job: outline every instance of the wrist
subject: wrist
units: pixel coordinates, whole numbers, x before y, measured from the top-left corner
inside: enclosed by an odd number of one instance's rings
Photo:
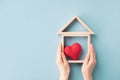
[[[84,80],[92,80],[92,75],[90,74],[83,74],[83,76]]]
[[[68,77],[62,76],[60,76],[60,80],[68,80]]]

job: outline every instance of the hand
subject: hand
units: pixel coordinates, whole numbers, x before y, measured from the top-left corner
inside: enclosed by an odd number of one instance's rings
[[[69,75],[70,71],[70,69],[68,61],[67,61],[65,56],[63,52],[62,51],[62,44],[60,44],[58,48],[57,57],[56,63],[58,67],[60,74],[60,80],[68,80]]]
[[[92,74],[94,67],[96,63],[96,58],[94,49],[93,44],[90,44],[88,53],[82,66],[82,72],[84,80],[92,80]]]

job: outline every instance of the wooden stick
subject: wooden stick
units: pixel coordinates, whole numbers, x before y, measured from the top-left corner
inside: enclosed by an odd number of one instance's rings
[[[76,34],[69,34],[71,35],[67,34],[64,34],[65,37],[80,37],[85,36],[83,37],[88,37],[88,34],[80,34],[82,35]]]
[[[57,34],[64,34],[62,35],[66,34],[70,35],[71,34],[80,34],[78,35],[85,34],[94,34],[90,32],[60,32]]]
[[[92,36],[88,35],[88,50],[89,52],[89,48],[91,41],[91,37]]]
[[[64,32],[62,31],[65,30],[76,18],[77,17],[73,17],[64,27],[60,30],[60,32]]]
[[[83,63],[85,61],[83,60],[68,60],[69,63]]]
[[[62,50],[64,53],[64,35],[62,35],[62,41],[61,39],[62,46]]]
[[[76,18],[83,26],[83,27],[93,34],[95,33],[83,22],[80,18],[76,17]]]

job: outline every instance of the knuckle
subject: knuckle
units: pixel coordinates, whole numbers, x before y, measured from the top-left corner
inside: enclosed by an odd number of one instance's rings
[[[67,61],[66,63],[65,61],[65,65],[68,65]]]
[[[92,61],[92,64],[95,65],[96,64],[96,60]]]

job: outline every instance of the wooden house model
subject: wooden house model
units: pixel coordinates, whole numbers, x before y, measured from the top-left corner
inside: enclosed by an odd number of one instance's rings
[[[64,38],[68,36],[69,37],[74,37],[79,36],[77,37],[82,36],[83,36],[87,37],[88,41],[88,46],[90,45],[91,41],[91,35],[95,33],[81,20],[78,16],[73,17],[61,30],[56,34],[60,34],[61,36],[62,47],[64,51]],[[66,32],[64,31],[68,26],[69,28],[70,23],[71,25],[74,20],[76,20],[88,31],[86,32]],[[68,60],[69,63],[83,63],[84,60]],[[88,49],[89,49],[90,48],[88,48]]]

